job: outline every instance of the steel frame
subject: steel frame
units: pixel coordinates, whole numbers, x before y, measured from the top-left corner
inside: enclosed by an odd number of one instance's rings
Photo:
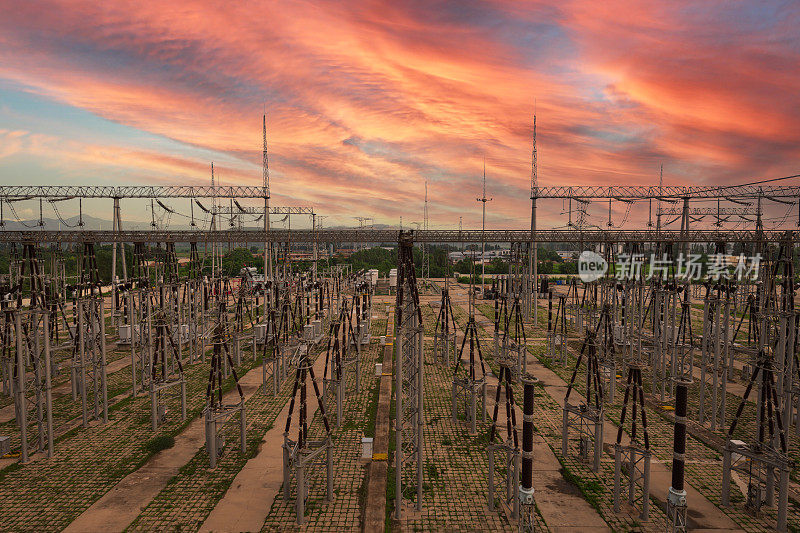
[[[228,344],[227,312],[225,302],[220,300],[217,305],[217,320],[212,332],[212,351],[204,412],[206,445],[211,470],[216,467],[217,458],[223,453],[225,442],[219,435],[219,427],[225,424],[238,413],[240,425],[240,451],[243,455],[246,451],[246,414],[244,394],[240,385]],[[223,384],[224,369],[229,367],[232,372],[239,398],[239,402],[228,404],[223,402]]]
[[[393,366],[395,383],[395,511],[395,518],[401,520],[403,513],[404,490],[407,486],[415,491],[415,509],[422,510],[423,474],[424,421],[423,407],[424,363],[423,340],[423,325],[413,258],[413,244],[410,233],[401,235],[399,242],[397,289],[395,319],[395,362]]]
[[[296,498],[295,502],[296,522],[301,525],[304,521],[306,500],[308,496],[308,478],[313,477],[309,473],[309,468],[324,466],[327,480],[325,501],[330,502],[333,498],[333,468],[331,430],[325,409],[325,403],[318,386],[310,356],[310,345],[306,345],[296,369],[295,379],[284,433],[283,454],[283,496],[286,501],[290,500],[292,478],[296,480]],[[308,436],[308,411],[306,393],[306,385],[309,378],[312,384],[326,434],[323,439],[311,440]],[[292,440],[289,436],[297,397],[298,401],[297,440]],[[324,460],[317,459],[324,453]]]
[[[500,483],[503,487],[503,496],[498,500],[512,519],[518,519],[520,515],[520,494],[519,490],[521,451],[517,428],[516,407],[512,385],[512,369],[501,362],[497,386],[487,449],[488,457],[488,506],[490,511],[494,511],[496,507],[495,488],[497,484],[495,479],[498,474],[495,464],[497,453],[504,457],[504,467],[501,468]],[[498,427],[498,418],[501,394],[504,391],[506,421],[505,428],[505,438],[500,437]],[[501,442],[496,442],[496,438],[501,438]]]
[[[32,453],[45,451],[48,457],[52,457],[54,452],[51,373],[51,348],[49,340],[49,315],[46,310],[34,308],[29,310],[11,309],[5,311],[6,317],[14,326],[16,341],[15,358],[13,362],[12,383],[16,420],[20,430],[21,462],[27,463]],[[30,427],[35,428],[35,432],[29,432]]]
[[[337,243],[390,243],[398,241],[401,234],[400,230],[382,229],[324,229],[318,230],[290,229],[233,229],[212,231],[194,230],[120,230],[116,231],[98,230],[65,230],[59,231],[42,229],[36,231],[0,230],[0,243],[48,242],[57,243],[81,243],[85,242],[106,243],[160,242],[273,243],[312,243],[316,242]],[[536,236],[538,243],[613,243],[636,242],[663,243],[703,243],[726,242],[755,243],[772,242],[787,238],[792,241],[796,240],[796,233],[782,230],[688,230],[684,231],[643,229],[633,230],[545,229],[537,231]],[[469,242],[516,243],[528,241],[531,234],[526,230],[503,229],[499,230],[418,230],[413,232],[413,241],[420,243],[456,243]]]
[[[588,331],[577,360],[568,386],[564,401],[562,427],[562,456],[567,457],[570,452],[570,430],[576,431],[579,443],[578,454],[583,461],[588,460],[589,442],[593,443],[593,458],[592,467],[595,472],[599,472],[603,443],[604,412],[603,385],[600,373],[599,364],[596,347],[597,330],[602,322],[598,320],[596,329]],[[585,401],[578,404],[570,403],[569,398],[585,353],[587,359],[586,370],[586,388]]]

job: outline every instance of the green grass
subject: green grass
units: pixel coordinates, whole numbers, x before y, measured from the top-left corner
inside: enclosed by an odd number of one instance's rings
[[[363,426],[363,433],[365,437],[373,437],[374,439],[378,403],[380,390],[380,379],[378,379],[372,392],[367,405]]]
[[[439,476],[439,471],[436,465],[432,462],[428,461],[425,466],[429,479],[437,479]]]
[[[160,435],[153,438],[148,441],[145,447],[150,454],[154,454],[166,449],[172,448],[175,444],[175,440],[174,436],[170,435]]]
[[[0,481],[2,481],[5,477],[14,472],[22,468],[23,467],[22,463],[16,462],[9,465],[1,470],[0,471]]]
[[[599,503],[600,497],[605,491],[603,485],[596,479],[590,480],[586,480],[580,476],[573,473],[559,456],[559,461],[561,464],[561,473],[563,478],[570,483],[576,486],[590,505],[602,516],[602,511]]]

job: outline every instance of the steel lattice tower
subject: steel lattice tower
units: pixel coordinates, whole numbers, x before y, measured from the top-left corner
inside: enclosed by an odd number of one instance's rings
[[[396,446],[395,451],[395,476],[396,480],[395,513],[396,519],[401,519],[404,487],[414,488],[416,495],[416,510],[421,509],[423,477],[423,409],[423,326],[413,258],[413,241],[410,234],[402,233],[399,243],[397,293],[395,318],[396,322],[395,388],[396,392],[395,425]]]

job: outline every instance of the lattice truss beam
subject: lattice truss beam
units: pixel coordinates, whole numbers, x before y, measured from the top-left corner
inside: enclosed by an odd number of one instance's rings
[[[400,230],[336,229],[308,230],[271,229],[268,233],[262,229],[237,229],[233,228],[216,231],[190,230],[121,230],[117,231],[95,230],[65,230],[61,231],[39,230],[34,231],[0,230],[0,243],[40,242],[71,243],[93,242],[98,243],[167,242],[282,243],[286,242],[301,243],[323,242],[328,243],[384,243],[397,242],[401,234]],[[536,240],[540,243],[619,243],[636,242],[659,243],[773,242],[788,239],[794,241],[798,239],[796,233],[783,230],[659,230],[605,230],[552,229],[536,231]],[[498,230],[441,230],[413,231],[414,242],[444,243],[479,242],[499,243],[528,242],[532,236],[529,230],[502,229]]]
[[[157,198],[264,198],[266,189],[260,186],[184,186],[176,185],[154,186],[81,186],[65,185],[61,186],[17,185],[19,186],[0,186],[0,198],[10,201],[33,199],[97,198],[142,198],[146,199]]]
[[[624,199],[674,199],[687,198],[736,199],[770,198],[793,199],[800,197],[800,186],[734,185],[730,186],[553,186],[545,187],[537,186],[532,189],[532,194],[537,198]],[[8,199],[58,198],[71,197],[96,198],[194,198],[198,197],[237,198],[263,198],[270,193],[268,187],[260,186],[189,186],[175,185],[153,186],[80,186],[72,185],[52,186],[32,185],[0,186],[0,197]]]
[[[696,198],[730,200],[742,200],[762,198],[797,199],[800,195],[800,186],[733,185],[735,186],[564,186],[536,187],[533,192],[536,198],[583,199],[616,199],[621,200],[670,199]]]

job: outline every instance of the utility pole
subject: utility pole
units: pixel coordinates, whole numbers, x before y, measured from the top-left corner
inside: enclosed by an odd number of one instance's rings
[[[481,198],[477,198],[475,201],[482,202],[482,222],[481,245],[481,254],[482,272],[481,289],[482,299],[485,289],[484,283],[485,281],[485,223],[486,201],[492,201],[492,197],[487,199],[486,194],[486,182],[485,161],[484,157],[483,174],[483,193]]]
[[[534,328],[537,323],[538,293],[538,255],[536,233],[536,216],[538,189],[536,131],[536,115],[534,109],[533,123],[531,173],[531,204],[532,208],[531,215],[531,240],[530,244],[528,278],[529,276],[530,284],[526,290],[526,296],[525,301],[530,303],[531,293],[531,289],[533,293],[533,298],[532,313],[528,315],[532,317]]]
[[[217,214],[216,203],[216,193],[214,171],[214,164],[212,160],[211,165],[211,176],[212,198],[212,203],[211,233],[215,232],[216,228],[216,218]],[[217,249],[215,240],[212,240],[212,265],[211,278],[214,279],[216,272],[216,251]]]
[[[760,254],[762,250],[763,236],[763,230],[762,207],[762,197],[761,188],[759,188],[759,193],[757,197],[757,207],[756,230],[757,239],[756,246],[756,253]]]
[[[428,285],[430,272],[430,259],[428,254],[427,243],[423,241],[422,246],[422,267],[423,287],[427,289]],[[427,179],[425,183],[424,211],[423,216],[423,230],[426,231],[429,229],[428,210]]]
[[[464,243],[462,240],[460,243],[460,248],[462,260],[466,258],[465,252]],[[459,224],[458,228],[459,234],[459,238],[461,238],[462,230],[463,217],[459,215]],[[472,294],[471,296],[470,294],[470,302],[471,300]]]
[[[658,238],[660,236],[661,228],[661,200],[663,192],[663,164],[660,165],[659,190],[659,196],[657,204],[656,234]],[[656,247],[659,252],[660,250],[660,244],[657,244]]]
[[[117,274],[117,248],[119,247],[121,258],[123,278],[123,282],[127,282],[127,268],[125,256],[125,247],[124,243],[112,243],[112,274],[111,278],[112,284],[112,293],[115,297],[111,300],[112,312],[113,317],[118,310],[116,306],[116,294],[118,291],[119,280]],[[116,232],[121,232],[120,198],[114,196],[113,201],[112,230]],[[59,232],[61,229],[61,223],[59,218]]]
[[[690,197],[684,197],[681,218],[681,234],[684,238],[688,237],[689,232],[690,210],[689,203]],[[690,250],[688,240],[684,240],[682,247],[682,251],[685,259]]]
[[[318,219],[317,226],[317,231],[323,230],[323,220],[329,216],[327,215],[316,215],[315,218]],[[329,266],[329,256],[328,243],[324,243],[325,247],[325,251],[324,258],[325,256],[326,265]]]
[[[318,253],[317,238],[316,234],[317,230],[316,223],[316,214],[312,212],[312,222],[313,246],[313,272],[314,280],[316,280],[318,271]]]

